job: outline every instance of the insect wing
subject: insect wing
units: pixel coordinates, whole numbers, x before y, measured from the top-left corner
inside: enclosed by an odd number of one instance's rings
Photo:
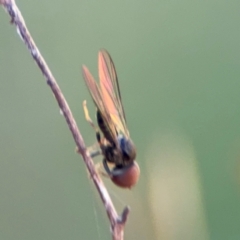
[[[99,70],[100,86],[101,90],[103,99],[105,104],[106,104],[107,110],[118,131],[120,131],[127,137],[129,137],[129,133],[127,128],[126,125],[125,115],[121,100],[121,96],[118,81],[116,72],[114,64],[110,56],[106,50],[103,50],[99,52],[98,68]]]
[[[109,132],[113,141],[117,144],[117,137],[115,127],[113,123],[112,124],[112,120],[106,109],[106,105],[103,99],[102,94],[96,82],[90,72],[86,66],[83,66],[82,69],[84,79],[87,86],[94,102],[97,108],[101,114],[104,121],[109,130]]]

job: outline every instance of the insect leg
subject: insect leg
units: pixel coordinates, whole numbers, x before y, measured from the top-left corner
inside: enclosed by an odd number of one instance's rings
[[[83,108],[86,121],[89,122],[89,123],[93,128],[96,132],[99,131],[98,129],[94,124],[91,118],[90,117],[87,106],[87,103],[85,99],[83,102]]]
[[[90,154],[91,158],[93,158],[101,154],[102,153],[100,149],[97,149],[95,150],[91,148],[93,147],[89,147],[88,150]]]
[[[112,174],[111,169],[110,171],[109,167],[107,163],[107,161],[104,157],[103,162],[103,164],[104,168],[108,175],[109,176],[113,175]]]
[[[99,144],[101,143],[101,137],[100,132],[97,126],[95,126],[91,118],[90,118],[87,106],[87,104],[86,100],[84,101],[83,102],[83,108],[85,116],[86,121],[89,122],[90,125],[92,126],[96,133],[96,137]]]

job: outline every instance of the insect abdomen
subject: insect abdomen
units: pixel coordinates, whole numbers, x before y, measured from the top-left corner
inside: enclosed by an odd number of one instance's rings
[[[109,143],[113,144],[114,142],[114,141],[111,136],[109,130],[104,121],[100,112],[97,110],[96,114],[98,125],[104,136],[108,141]]]

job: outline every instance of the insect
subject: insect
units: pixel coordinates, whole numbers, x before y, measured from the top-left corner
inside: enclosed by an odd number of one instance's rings
[[[103,165],[106,172],[113,182],[117,185],[124,188],[130,188],[137,183],[140,173],[139,167],[135,160],[136,156],[136,149],[132,140],[131,140],[129,132],[126,125],[126,120],[124,110],[122,104],[120,90],[117,76],[114,64],[109,54],[106,50],[101,50],[98,56],[99,84],[97,84],[90,72],[86,66],[82,67],[83,76],[92,98],[97,109],[96,115],[98,127],[95,126],[89,115],[85,100],[83,106],[86,119],[96,131],[96,137],[100,147],[103,157]]]

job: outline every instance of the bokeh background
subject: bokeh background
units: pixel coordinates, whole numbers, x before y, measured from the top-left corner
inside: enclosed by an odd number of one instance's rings
[[[141,168],[141,177],[138,185],[131,190],[122,190],[113,185],[108,179],[104,179],[119,213],[125,205],[131,205],[131,212],[125,233],[125,239],[138,240],[152,239],[173,240],[236,240],[240,238],[240,55],[239,0],[226,1],[222,0],[199,1],[195,0],[145,1],[67,1],[55,0],[28,1],[21,0],[17,2],[33,37],[55,76],[71,108],[87,145],[95,143],[94,132],[85,120],[82,109],[82,100],[87,99],[92,117],[94,113],[94,107],[81,75],[81,65],[86,64],[97,79],[97,53],[100,48],[105,48],[111,53],[117,69],[129,130],[138,150],[137,160]],[[14,240],[111,239],[109,224],[103,207],[83,164],[81,157],[74,152],[75,145],[64,119],[60,114],[56,102],[46,84],[44,78],[17,34],[15,28],[9,24],[9,16],[0,8],[0,239]],[[101,162],[100,157],[95,162]]]

